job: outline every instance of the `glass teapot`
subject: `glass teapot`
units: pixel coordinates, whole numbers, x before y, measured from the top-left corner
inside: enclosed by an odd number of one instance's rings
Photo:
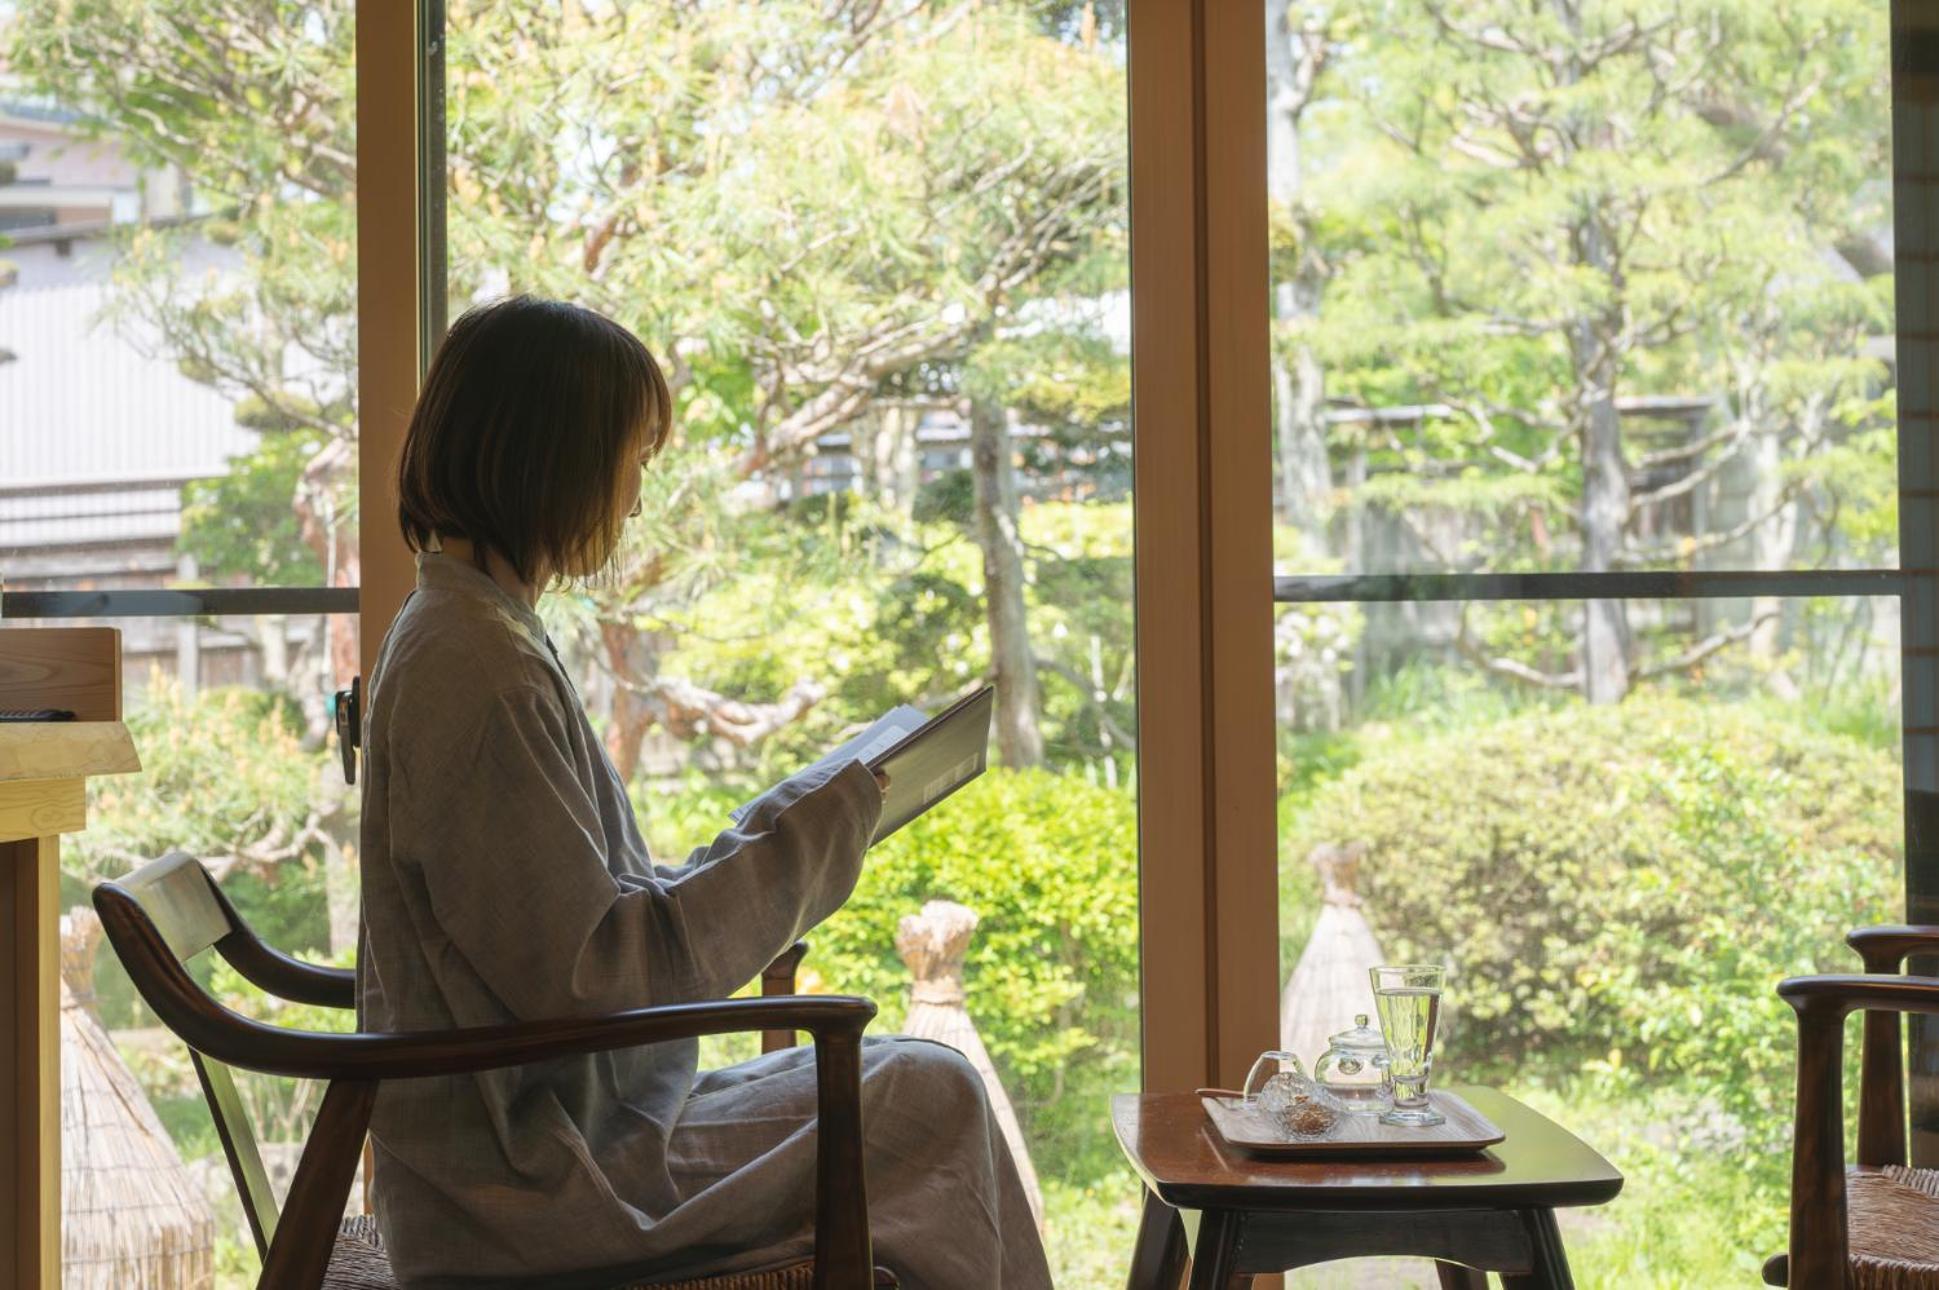
[[[1356,1014],[1354,1027],[1331,1036],[1328,1048],[1317,1061],[1313,1074],[1316,1081],[1348,1108],[1357,1111],[1371,1111],[1384,1102],[1390,1093],[1385,1040],[1380,1031],[1370,1026],[1368,1014]]]

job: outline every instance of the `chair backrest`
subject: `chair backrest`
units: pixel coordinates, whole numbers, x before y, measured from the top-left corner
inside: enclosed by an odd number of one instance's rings
[[[221,1029],[228,1014],[186,971],[187,964],[213,949],[253,983],[279,997],[348,1008],[354,1005],[353,974],[300,963],[276,952],[253,936],[198,859],[175,851],[116,882],[100,884],[94,899],[111,943],[142,997],[187,1045],[260,1254],[266,1257],[281,1214],[255,1134],[237,1090],[232,1066],[203,1052],[210,1026]],[[231,1028],[226,1050],[249,1043],[250,1031],[238,1023]],[[184,1004],[201,1004],[185,1014]]]

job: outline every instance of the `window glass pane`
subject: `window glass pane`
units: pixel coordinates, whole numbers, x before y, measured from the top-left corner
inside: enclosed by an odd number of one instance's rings
[[[174,850],[187,851],[208,866],[246,921],[275,947],[310,961],[354,964],[359,911],[356,860],[361,798],[342,778],[324,689],[331,623],[320,615],[134,620],[124,625],[124,715],[143,763],[137,774],[98,777],[89,783],[89,828],[62,840],[61,907],[71,915],[89,910],[91,886]],[[99,1128],[147,1114],[110,1093],[100,1050],[79,1040],[77,1026],[99,1023],[166,1130],[180,1163],[161,1163],[124,1197],[113,1182],[126,1176],[125,1163],[88,1157],[88,1142],[121,1141],[111,1130],[67,1146],[69,1167],[94,1170],[100,1204],[155,1204],[151,1258],[168,1256],[191,1284],[188,1270],[214,1265],[220,1287],[254,1285],[255,1248],[186,1050],[140,1002],[111,948],[95,943],[92,974],[68,977],[77,995],[93,992],[90,1022],[63,1013],[63,1061],[83,1066],[78,1105],[63,1110]],[[275,1187],[286,1188],[321,1095],[320,1086],[237,1073]],[[271,1002],[208,954],[189,969],[231,1007],[280,1025],[302,1029],[353,1030],[351,1013]],[[182,1208],[156,1203],[157,1196],[179,1197]]]
[[[353,4],[264,5],[0,0],[0,573],[6,591],[149,591],[165,588],[355,587],[357,580]],[[207,861],[251,922],[281,950],[348,963],[355,942],[357,799],[336,768],[329,695],[357,671],[356,615],[310,613],[85,620],[122,630],[125,713],[144,763],[140,774],[99,779],[91,787],[90,830],[63,843],[63,907],[86,906],[90,884],[179,847]],[[137,1004],[110,951],[99,949],[94,1013],[162,1119],[181,1162],[162,1161],[129,1196],[101,1195],[107,1211],[140,1202],[156,1220],[135,1235],[187,1260],[169,1273],[180,1284],[253,1285],[255,1254],[184,1052]],[[316,1099],[282,1092],[249,1093],[272,1172],[286,1178]],[[67,1112],[88,1124],[119,1123],[146,1110],[119,1100]],[[263,1007],[227,975],[216,986],[248,1011]],[[320,1009],[280,1012],[281,1024],[309,1025]],[[68,1040],[66,1062],[106,1060]],[[164,1231],[172,1212],[192,1221]]]
[[[1583,602],[1286,605],[1279,612],[1281,1037],[1309,1060],[1371,1003],[1366,960],[1445,962],[1451,969],[1436,1080],[1497,1085],[1555,1118],[1612,1159],[1627,1177],[1621,1197],[1567,1230],[1572,1262],[1585,1284],[1723,1285],[1745,1278],[1738,1261],[1784,1249],[1796,1025],[1772,987],[1787,974],[1858,969],[1842,938],[1851,927],[1899,920],[1903,901],[1898,600],[1878,598],[1626,602],[1619,607],[1644,659],[1621,702],[1591,705],[1569,681]]]
[[[1009,2],[966,6],[610,3],[542,7],[506,2],[451,4],[446,60],[450,310],[513,290],[572,299],[634,327],[667,367],[679,404],[675,444],[648,471],[644,512],[614,580],[551,599],[547,613],[660,855],[677,858],[721,828],[728,808],[898,702],[935,708],[993,678],[1007,701],[996,731],[1000,768],[874,852],[850,905],[813,935],[807,988],[871,994],[883,1008],[874,1034],[905,1027],[911,977],[895,950],[898,922],[933,900],[961,901],[982,918],[966,952],[967,1009],[990,1053],[1042,1188],[1048,1243],[1063,1285],[1120,1282],[1138,1195],[1108,1135],[1105,1094],[1138,1086],[1124,31],[1119,4]],[[710,1047],[714,1062],[747,1054],[750,1042]]]
[[[1683,568],[1750,569],[1894,566],[1896,549],[1888,12],[1875,4],[1433,4],[1417,0],[1266,3],[1276,497],[1294,541],[1277,553],[1282,573]]]
[[[348,3],[286,6],[256,21],[224,7],[21,1],[0,6],[0,566],[10,590],[187,586],[353,586],[357,583],[353,27]]]

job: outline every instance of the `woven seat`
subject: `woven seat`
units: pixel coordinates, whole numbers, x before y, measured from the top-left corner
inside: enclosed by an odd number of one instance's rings
[[[1939,1170],[1887,1166],[1883,1168],[1856,1168],[1847,1173],[1850,1290],[1939,1290]],[[1763,1272],[1767,1286],[1789,1285],[1789,1259],[1779,1254],[1766,1262]]]
[[[359,1217],[344,1220],[323,1284],[323,1290],[394,1290],[396,1285],[373,1218]],[[721,1274],[669,1282],[661,1281],[633,1283],[615,1290],[812,1290],[813,1261],[803,1261],[776,1268]],[[877,1268],[874,1277],[876,1287],[896,1287],[896,1278],[885,1270]]]

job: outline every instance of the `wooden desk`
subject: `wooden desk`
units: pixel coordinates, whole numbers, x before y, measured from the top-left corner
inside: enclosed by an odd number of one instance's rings
[[[56,707],[75,711],[81,721],[42,724],[0,724],[0,1284],[49,1290],[60,1285],[59,944],[59,834],[80,831],[86,824],[86,780],[91,775],[139,771],[140,761],[121,718],[119,634],[112,629],[13,629],[0,630],[0,709]]]
[[[1454,1090],[1506,1132],[1506,1141],[1480,1154],[1439,1159],[1286,1162],[1254,1159],[1218,1141],[1195,1094],[1121,1095],[1113,1103],[1114,1124],[1121,1146],[1148,1189],[1130,1280],[1131,1290],[1174,1290],[1190,1256],[1192,1290],[1230,1290],[1255,1276],[1342,1258],[1401,1255],[1434,1259],[1443,1286],[1465,1290],[1486,1286],[1485,1270],[1501,1272],[1504,1286],[1564,1290],[1572,1284],[1553,1213],[1555,1207],[1602,1204],[1620,1192],[1622,1176],[1591,1148],[1537,1112],[1492,1089],[1454,1086]]]

